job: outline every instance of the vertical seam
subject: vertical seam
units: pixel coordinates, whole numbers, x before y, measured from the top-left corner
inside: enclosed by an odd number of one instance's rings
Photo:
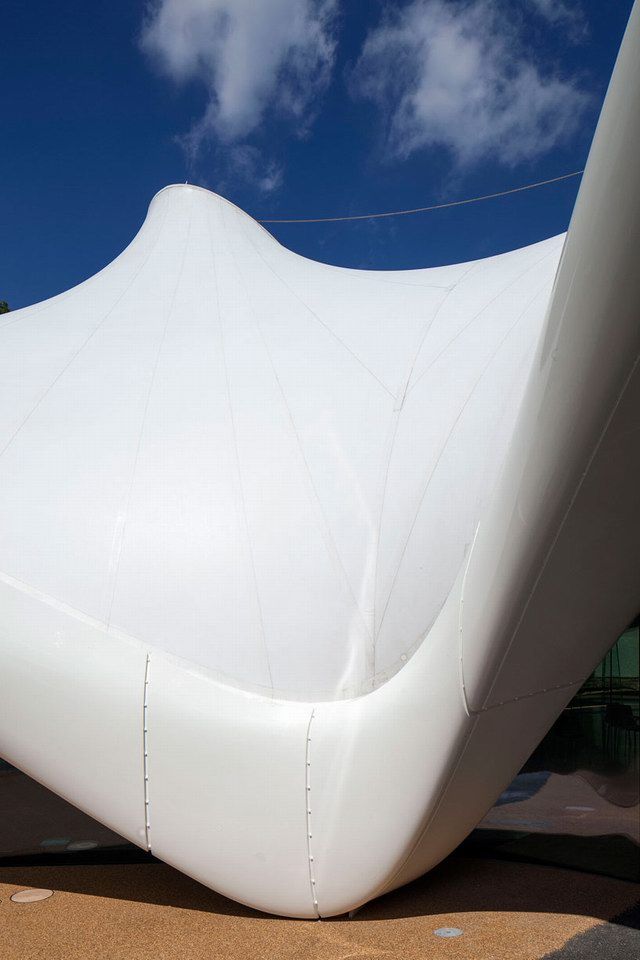
[[[297,302],[301,304],[310,316],[362,367],[396,403],[397,396],[364,362],[338,335],[330,326],[321,319],[318,315],[296,292],[266,259],[249,234],[243,231],[246,238],[267,269],[282,285]]]
[[[321,919],[318,904],[316,884],[315,863],[313,853],[313,847],[311,842],[313,838],[311,820],[312,809],[311,800],[311,728],[315,713],[315,708],[312,708],[307,727],[306,734],[305,757],[305,789],[306,835],[307,852],[310,892],[314,911],[318,919]]]
[[[438,813],[449,789],[462,763],[478,721],[478,716],[471,716],[467,725],[463,744],[458,754],[458,758],[453,769],[443,784],[437,795],[435,803],[427,817],[417,838],[392,875],[379,885],[371,895],[370,900],[374,899],[390,889],[395,880],[402,872],[420,846]]]
[[[378,576],[381,537],[389,475],[400,419],[411,380],[416,364],[428,335],[450,297],[473,270],[476,264],[472,264],[463,274],[447,291],[437,308],[430,322],[426,324],[419,343],[411,362],[409,371],[405,378],[401,396],[394,406],[389,431],[389,441],[385,448],[383,461],[384,471],[378,518],[373,591],[373,659],[374,663],[373,676],[376,675],[377,618]]]
[[[169,307],[165,319],[159,344],[157,349],[146,398],[139,431],[130,482],[125,497],[121,517],[116,522],[112,546],[112,555],[109,572],[112,579],[110,598],[106,598],[105,605],[108,604],[104,619],[107,628],[110,627],[119,574],[119,570],[125,538],[129,510],[131,503],[144,432],[151,398],[162,351],[165,343],[168,327],[173,314],[177,293],[181,283],[190,239],[193,213],[190,205],[188,229],[179,270]]]
[[[464,675],[463,654],[463,619],[464,597],[467,577],[473,553],[482,521],[480,520],[477,525],[471,545],[471,547],[465,560],[459,599],[458,605],[457,628],[458,674],[462,701],[464,710],[469,718],[472,714],[468,701]]]
[[[149,780],[149,763],[148,759],[149,751],[148,731],[149,723],[148,715],[149,699],[150,663],[150,655],[148,652],[146,656],[144,683],[143,710],[143,765],[144,787],[144,807],[145,839],[147,851],[151,853],[150,828],[151,830],[150,819]]]
[[[422,332],[419,343],[413,354],[408,371],[405,376],[395,407],[399,412],[402,410],[416,365],[427,337],[451,296],[459,289],[470,273],[477,267],[477,262],[468,267],[458,280],[449,287],[435,311],[430,321],[426,323]]]
[[[466,397],[443,443],[423,489],[406,538],[395,571],[382,614],[378,634],[381,629],[396,585],[408,546],[424,503],[427,492],[448,446],[450,440],[479,385],[506,342],[536,301],[545,287],[541,286],[513,322],[487,360]]]
[[[245,299],[256,329],[262,343],[287,415],[292,432],[295,438],[305,471],[312,499],[315,500],[321,519],[318,523],[321,535],[339,581],[350,597],[368,640],[374,641],[365,616],[355,595],[341,557],[316,485],[291,408],[260,322],[252,303],[245,295]],[[237,259],[231,251],[239,278],[241,278],[241,272]]]
[[[458,338],[487,310],[503,295],[514,286],[528,274],[547,259],[555,255],[557,252],[555,249],[546,253],[527,267],[520,273],[509,283],[498,292],[494,297],[472,316],[466,324],[458,330],[452,338],[445,344],[437,355],[433,358],[429,364],[416,378],[413,382],[413,384],[407,385],[405,400],[409,396],[432,367]]]
[[[32,408],[26,415],[0,450],[0,457],[2,457],[14,441],[21,430],[31,418],[52,390],[110,316],[129,291],[133,284],[148,262],[155,250],[162,228],[162,224],[151,248],[143,261],[127,283],[124,289],[67,362],[40,396]]]
[[[213,272],[221,355],[225,378],[225,389],[232,431],[238,483],[242,507],[243,523],[250,561],[263,645],[270,688],[273,692],[274,686],[267,640],[253,545],[246,504],[246,499],[240,457],[237,426],[233,406],[224,334],[224,324],[220,304],[218,277],[211,225],[211,220],[207,218]]]
[[[499,664],[496,668],[492,682],[482,704],[481,711],[492,708],[489,702],[497,683],[500,675],[530,604],[536,592],[539,583],[554,552],[557,543],[585,480],[600,449],[613,419],[633,378],[640,363],[640,353],[635,359],[621,389],[618,394],[608,416],[589,457],[585,467],[578,480],[575,489],[563,514],[552,542],[544,557],[537,575],[524,603],[522,610]]]

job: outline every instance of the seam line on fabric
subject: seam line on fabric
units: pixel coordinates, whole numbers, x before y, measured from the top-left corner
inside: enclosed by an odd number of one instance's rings
[[[494,679],[483,702],[483,709],[490,709],[492,705],[486,706],[495,688],[498,678],[511,649],[515,638],[537,589],[538,584],[544,573],[554,551],[559,538],[566,522],[605,437],[613,418],[640,363],[640,353],[635,359],[628,375],[615,401],[581,475],[560,522],[554,538],[545,555],[535,580],[527,596],[522,611],[506,648],[494,675]]]
[[[143,765],[144,787],[144,802],[145,836],[147,851],[151,853],[150,829],[151,831],[150,818],[149,777],[149,740],[148,736],[149,718],[149,714],[148,710],[149,704],[150,660],[150,655],[148,652],[146,656],[144,683],[143,710]]]
[[[529,301],[505,333],[499,343],[488,358],[474,383],[448,432],[447,436],[439,451],[438,456],[420,496],[418,507],[414,515],[408,535],[404,542],[399,562],[398,562],[382,613],[378,630],[378,634],[382,627],[410,541],[424,503],[427,492],[445,453],[450,440],[468,406],[469,402],[505,343],[541,294],[542,286]]]
[[[304,466],[310,491],[319,511],[321,522],[318,524],[322,538],[339,580],[351,599],[369,640],[374,641],[365,615],[355,594],[341,557],[324,507],[322,503],[292,411],[263,330],[252,303],[245,293],[245,298],[271,367],[274,378],[279,390]],[[289,290],[286,283],[262,257],[266,266],[277,280],[281,281]],[[239,278],[240,269],[234,255],[234,261]],[[261,256],[259,251],[254,247],[257,254]]]
[[[0,451],[0,459],[12,444],[22,429],[35,413],[51,391],[75,361],[113,312],[129,291],[137,278],[147,264],[155,250],[162,227],[162,224],[151,248],[143,261],[127,283],[124,289],[101,319],[96,325],[49,385],[40,396],[34,405],[14,431]]]
[[[311,786],[311,728],[316,709],[312,709],[309,719],[306,732],[305,757],[305,806],[306,828],[306,840],[310,889],[313,907],[317,917],[321,919],[318,903],[316,884],[315,865],[313,853],[313,846],[311,842],[313,838],[311,822],[312,813]]]
[[[269,683],[272,693],[274,689],[273,678],[258,577],[256,565],[255,554],[246,502],[245,485],[240,458],[240,449],[238,441],[238,430],[232,396],[223,319],[220,302],[218,273],[210,219],[207,220],[214,279],[218,326],[222,361],[225,378],[225,390],[226,394],[232,433],[244,528],[251,567],[252,576]],[[222,210],[222,220],[227,224]]]
[[[114,605],[119,575],[120,565],[125,538],[128,517],[137,471],[138,464],[149,407],[161,356],[170,322],[172,318],[178,290],[181,284],[191,233],[193,213],[190,206],[188,228],[178,274],[170,303],[164,323],[154,362],[139,430],[131,477],[122,509],[122,519],[119,531],[117,522],[112,547],[112,562],[109,573],[112,578],[111,585],[111,595],[105,602],[108,606],[105,612],[105,625],[109,628]]]

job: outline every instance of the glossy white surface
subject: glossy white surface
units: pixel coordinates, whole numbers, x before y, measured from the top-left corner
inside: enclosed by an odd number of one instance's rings
[[[148,752],[150,845],[155,854],[231,898],[277,912],[304,916],[311,908],[305,799],[307,734],[312,708],[307,704],[271,700],[212,681],[210,676],[159,653],[152,654],[149,667]]]
[[[142,703],[146,653],[133,639],[107,635],[100,625],[19,582],[0,577],[0,755],[134,843],[145,846]]]
[[[527,391],[504,472],[481,524],[468,568],[461,622],[465,689],[470,707],[475,710],[573,681],[592,669],[640,608],[640,348],[640,174],[640,43],[638,39],[640,10],[635,6],[595,137],[558,272],[548,321],[535,355]]]
[[[4,318],[0,335],[0,754],[106,824],[200,880],[258,909],[301,917],[343,913],[423,872],[449,853],[483,816],[637,608],[640,555],[640,285],[636,254],[640,247],[640,8],[635,7],[557,273],[563,237],[470,265],[379,274],[345,270],[307,261],[282,248],[246,214],[209,192],[185,185],[160,191],[137,238],[115,263],[73,291]]]

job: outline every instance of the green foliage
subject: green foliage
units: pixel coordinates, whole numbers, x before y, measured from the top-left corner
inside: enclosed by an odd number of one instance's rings
[[[4,314],[10,312],[10,308],[7,302],[2,300],[0,300],[0,314]]]

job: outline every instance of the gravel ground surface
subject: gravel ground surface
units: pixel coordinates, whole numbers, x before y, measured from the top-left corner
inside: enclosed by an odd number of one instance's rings
[[[362,908],[353,919],[340,918],[315,922],[272,918],[235,904],[160,863],[5,867],[0,870],[0,959],[5,960],[94,960],[150,960],[222,958],[226,960],[366,960],[376,958],[479,960],[539,960],[545,956],[570,960],[639,960],[640,932],[636,927],[638,887],[633,883],[550,867],[457,856],[423,878]],[[29,887],[53,889],[51,898],[31,903],[15,903],[10,896]],[[440,928],[456,928],[462,934],[447,939],[434,933]]]

